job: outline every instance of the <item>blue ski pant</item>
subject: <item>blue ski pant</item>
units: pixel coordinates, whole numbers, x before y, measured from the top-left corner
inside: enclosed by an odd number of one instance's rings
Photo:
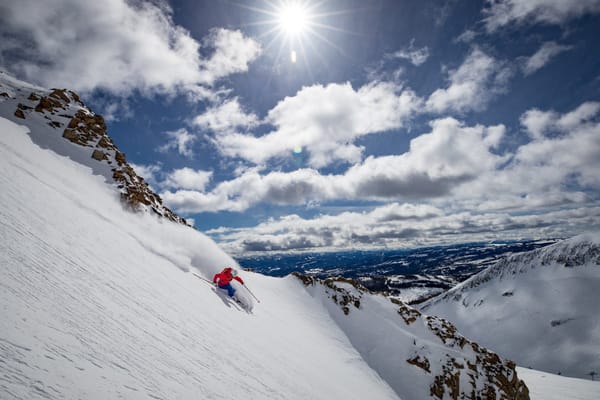
[[[219,285],[219,288],[225,290],[227,290],[229,297],[233,297],[235,290],[229,282],[227,285]]]

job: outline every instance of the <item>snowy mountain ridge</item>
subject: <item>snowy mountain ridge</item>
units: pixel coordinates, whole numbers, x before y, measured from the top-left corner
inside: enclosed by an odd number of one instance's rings
[[[451,298],[455,300],[459,299],[461,294],[477,287],[493,279],[500,280],[511,278],[515,275],[528,273],[532,269],[558,264],[568,268],[573,268],[591,264],[600,266],[600,234],[589,233],[571,239],[562,241],[544,248],[534,250],[521,254],[511,255],[484,270],[444,293],[423,304],[421,308],[425,309],[440,302],[446,301]],[[504,296],[511,296],[510,292],[505,292]]]
[[[422,311],[450,319],[466,335],[514,360],[520,365],[530,366],[537,369],[583,378],[600,369],[600,317],[597,311],[597,305],[600,301],[600,233],[589,233],[525,253],[510,256],[463,282],[447,292],[426,302],[420,307]]]
[[[95,113],[85,106],[77,94],[67,89],[55,89],[47,90],[18,80],[0,71],[0,109],[2,115],[16,122],[22,122],[29,126],[35,127],[30,133],[34,142],[42,147],[49,148],[59,154],[69,157],[82,164],[91,167],[95,174],[104,176],[107,181],[118,187],[122,202],[137,211],[151,211],[158,215],[179,223],[187,224],[184,220],[162,204],[162,199],[149,188],[142,177],[138,175],[126,160],[125,154],[120,151],[107,133],[107,128],[103,117]],[[69,147],[69,143],[76,145]],[[40,129],[49,127],[53,129]]]

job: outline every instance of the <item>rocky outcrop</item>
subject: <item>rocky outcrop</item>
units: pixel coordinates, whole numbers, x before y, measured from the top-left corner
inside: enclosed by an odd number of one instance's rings
[[[320,279],[293,273],[312,293],[330,301],[342,310],[343,316],[338,311],[331,314],[343,330],[345,326],[351,326],[348,332],[350,340],[356,340],[359,344],[357,348],[374,369],[384,377],[402,398],[411,399],[431,398],[438,399],[448,399],[525,400],[529,399],[528,387],[518,378],[513,361],[503,359],[494,352],[461,335],[453,324],[443,318],[428,316],[396,299],[375,294],[351,279],[339,278]],[[373,352],[382,353],[389,357],[396,357],[397,371],[388,371],[390,361],[386,359],[380,363],[377,359],[371,360]],[[377,318],[381,318],[380,323],[386,326],[384,345],[380,344],[382,336],[376,330]],[[426,382],[421,388],[406,388],[406,384],[417,385]],[[359,343],[368,343],[362,351]],[[352,318],[362,322],[343,321]],[[371,315],[356,315],[364,312]],[[397,383],[398,379],[403,379],[403,383]],[[400,322],[392,322],[396,318]]]
[[[77,94],[69,90],[63,89],[53,89],[47,93],[39,92],[31,92],[28,97],[20,98],[14,114],[16,118],[27,119],[34,113],[45,120],[48,125],[55,129],[63,129],[62,137],[75,145],[89,149],[90,159],[109,166],[112,173],[112,179],[120,192],[121,200],[127,207],[136,211],[149,211],[175,222],[188,225],[186,221],[163,204],[160,196],[153,192],[143,178],[139,176],[127,161],[124,153],[119,150],[107,133],[107,127],[103,117],[93,112],[85,106]],[[12,99],[7,92],[5,98]]]

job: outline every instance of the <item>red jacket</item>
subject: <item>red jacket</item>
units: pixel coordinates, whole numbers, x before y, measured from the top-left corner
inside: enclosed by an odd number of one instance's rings
[[[219,273],[215,274],[213,278],[213,282],[217,284],[217,280],[219,280],[218,285],[220,286],[224,286],[228,284],[234,279],[241,283],[242,284],[244,284],[243,280],[238,276],[233,276],[231,272],[233,270],[230,268],[225,268],[224,270]]]

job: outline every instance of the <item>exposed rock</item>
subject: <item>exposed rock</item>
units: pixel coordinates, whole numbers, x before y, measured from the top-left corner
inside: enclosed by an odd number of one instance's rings
[[[425,357],[420,357],[422,356],[418,355],[414,357],[414,358],[406,360],[408,364],[414,365],[430,373],[430,364],[429,360]]]
[[[421,315],[419,311],[404,304],[400,301],[396,299],[390,299],[393,303],[401,305],[398,311],[401,316],[407,325],[409,325],[417,320]]]
[[[104,160],[108,160],[108,158],[107,154],[99,150],[94,150],[91,157],[96,160],[100,161]]]
[[[63,137],[71,141],[76,143],[78,139],[78,135],[77,134],[74,130],[70,129],[65,129],[64,134],[63,132]]]
[[[313,285],[317,282],[317,278],[316,278],[298,273],[299,272],[292,272],[291,275],[296,277],[297,278],[302,281],[302,283],[306,286]]]
[[[469,340],[457,333],[456,328],[449,322],[441,318],[428,316],[426,320],[431,331],[442,340],[446,346],[464,348],[468,344],[475,356],[474,360],[466,358],[460,363],[456,358],[448,356],[442,366],[442,373],[437,375],[431,388],[431,395],[442,399],[445,393],[449,394],[451,399],[458,399],[461,391],[465,393],[471,392],[472,396],[464,398],[507,399],[525,400],[529,398],[529,392],[524,382],[518,379],[515,369],[515,364],[509,360],[503,360],[495,353]],[[460,374],[465,374],[469,379],[471,388],[460,388]],[[477,390],[476,382],[482,379],[487,382],[482,390]]]
[[[416,368],[415,378],[426,374],[430,379],[430,384],[419,398],[454,399],[506,399],[525,400],[529,399],[528,389],[523,381],[519,379],[512,361],[503,359],[496,354],[459,334],[455,326],[445,319],[433,316],[427,316],[393,297],[387,297],[391,303],[397,306],[397,313],[404,323],[405,328],[399,328],[403,333],[390,340],[392,347],[404,349],[398,354],[409,354],[398,361],[406,363]],[[294,273],[311,292],[320,292],[324,294],[341,309],[344,315],[333,318],[352,318],[351,313],[375,310],[383,313],[383,309],[373,304],[381,304],[381,299],[374,302],[368,296],[378,296],[350,279],[334,278],[321,279]],[[369,328],[365,326],[365,331],[360,334],[360,340],[365,340],[370,335]],[[373,349],[369,347],[365,349],[367,359]],[[439,342],[432,341],[437,337]],[[376,333],[373,338],[380,337]],[[430,332],[432,336],[423,332]]]
[[[132,167],[128,164],[124,153],[120,152],[107,133],[107,128],[104,118],[100,115],[94,113],[83,104],[77,94],[69,90],[63,89],[52,89],[49,94],[37,93],[30,93],[27,99],[23,98],[25,103],[30,102],[31,105],[19,103],[14,115],[19,118],[26,118],[28,112],[32,110],[42,114],[51,127],[60,128],[66,125],[62,137],[77,145],[90,148],[90,157],[96,161],[112,166],[112,177],[120,191],[120,196],[124,204],[136,211],[150,211],[177,223],[188,225],[186,221],[162,204],[162,199],[152,191],[142,177],[138,176]],[[10,97],[7,93],[5,97]]]
[[[57,108],[63,109],[62,107],[62,103],[58,100],[47,97],[42,97],[39,102],[35,109],[36,112],[51,112],[49,113],[55,112]]]

